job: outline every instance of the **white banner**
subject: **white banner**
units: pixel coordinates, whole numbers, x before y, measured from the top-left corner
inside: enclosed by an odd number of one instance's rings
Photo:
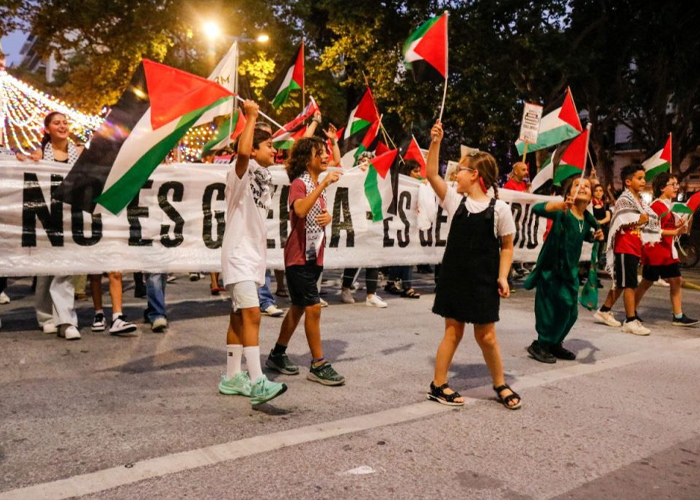
[[[139,194],[118,217],[106,212],[93,214],[72,211],[71,207],[52,199],[51,195],[69,170],[68,165],[48,162],[19,162],[8,156],[0,159],[0,275],[11,276],[100,273],[114,270],[158,272],[219,271],[220,267],[220,251],[225,225],[225,182],[228,165],[206,164],[167,164],[159,166]],[[368,217],[369,206],[364,193],[364,173],[356,169],[342,176],[340,181],[327,189],[328,209],[334,220],[327,230],[325,267],[334,268],[440,263],[449,231],[447,216],[439,209],[436,221],[429,230],[419,231],[417,225],[418,181],[402,175],[399,184],[397,214],[375,224]],[[531,213],[532,204],[553,198],[501,190],[500,197],[511,204],[518,231],[515,237],[515,261],[534,262],[539,252],[546,223]],[[287,207],[288,177],[281,166],[271,167],[275,185],[273,203],[267,223],[269,268],[283,269],[283,247],[290,230]]]

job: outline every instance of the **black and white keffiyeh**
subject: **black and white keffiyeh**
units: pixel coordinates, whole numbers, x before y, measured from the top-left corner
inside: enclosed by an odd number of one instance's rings
[[[68,141],[68,164],[73,165],[77,160],[79,156],[79,152],[73,142]],[[57,161],[54,156],[54,152],[52,144],[50,142],[44,147],[43,154],[43,159],[49,161]]]
[[[317,216],[323,214],[322,202],[324,207],[326,203],[326,196],[324,191],[314,204],[306,216],[305,228],[306,232],[306,261],[315,260],[319,249],[325,236],[325,228],[319,225],[317,221]],[[308,172],[304,172],[299,178],[304,183],[306,190],[306,197],[310,194],[317,188],[317,184],[312,179]]]
[[[660,222],[657,214],[641,199],[637,198],[626,188],[617,200],[610,224],[610,228],[608,237],[606,257],[606,269],[613,278],[613,287],[615,283],[614,268],[614,249],[616,237],[621,229],[634,224],[638,222],[640,214],[645,213],[650,217],[646,224],[640,226],[641,238],[642,244],[652,244],[661,241],[661,231]]]

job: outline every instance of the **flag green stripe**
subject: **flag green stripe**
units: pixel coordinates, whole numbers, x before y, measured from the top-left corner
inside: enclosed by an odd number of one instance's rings
[[[411,43],[423,37],[428,30],[437,22],[440,17],[441,16],[437,16],[428,20],[421,25],[411,34],[407,40],[404,45],[404,54]]]
[[[691,215],[695,212],[685,204],[677,203],[675,203],[672,207],[671,211],[674,213],[687,214],[691,214]]]
[[[95,201],[116,215],[133,199],[151,174],[166,155],[176,146],[178,142],[206,111],[221,104],[232,97],[227,97],[218,100],[210,105],[191,112],[183,116],[179,121],[174,131],[150,149],[118,180],[106,191],[101,194]],[[128,147],[128,140],[122,145]]]
[[[670,165],[667,161],[657,166],[646,171],[645,176],[647,181],[651,180],[657,175],[662,172],[669,171],[670,169]]]
[[[581,132],[569,125],[565,125],[551,130],[539,133],[537,143],[528,145],[528,152],[532,152],[554,146],[566,140],[578,136]],[[517,142],[516,147],[518,152],[521,156],[525,146],[525,142]]]
[[[225,125],[220,126],[217,134],[215,138],[205,144],[202,150],[202,155],[206,154],[217,145],[223,141],[228,137],[228,124],[223,124]]]
[[[577,167],[565,164],[560,164],[556,169],[554,176],[554,184],[559,185],[563,181],[572,176],[577,175],[581,175],[582,170]]]
[[[286,88],[280,90],[271,104],[274,108],[278,108],[286,102],[289,97],[291,90],[300,90],[301,86],[296,82],[293,79]]]
[[[355,135],[356,134],[362,130],[370,126],[371,124],[370,122],[362,119],[358,119],[352,123],[349,136]]]
[[[373,166],[370,165],[367,174],[364,185],[365,194],[369,203],[373,222],[383,221],[382,204],[381,195],[378,186],[378,173]]]

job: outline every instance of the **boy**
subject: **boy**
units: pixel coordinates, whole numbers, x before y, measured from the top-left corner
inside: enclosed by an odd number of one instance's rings
[[[644,167],[640,164],[633,164],[623,167],[621,174],[621,179],[625,189],[616,203],[608,238],[607,261],[607,269],[613,277],[613,287],[609,292],[604,304],[593,316],[596,320],[609,326],[618,327],[622,325],[613,316],[611,309],[619,297],[623,296],[626,318],[621,330],[626,333],[645,336],[650,334],[650,330],[642,325],[635,313],[635,292],[638,285],[637,273],[642,251],[642,237],[647,242],[659,241],[660,237],[657,217],[644,203],[640,195],[646,185]]]
[[[243,105],[247,121],[239,140],[238,153],[235,163],[229,172],[226,186],[227,222],[222,249],[222,272],[224,284],[231,295],[232,309],[227,335],[227,369],[218,386],[221,394],[249,396],[252,406],[264,403],[284,393],[287,389],[287,385],[268,381],[261,368],[259,341],[259,329],[261,318],[258,290],[265,282],[267,235],[265,223],[272,198],[272,179],[267,167],[273,164],[276,152],[272,145],[271,134],[267,131],[254,129],[260,107],[254,102],[247,99]],[[241,370],[241,360],[245,356],[248,373]]]
[[[672,325],[682,327],[692,326],[698,323],[697,319],[690,318],[683,313],[681,302],[681,275],[678,254],[673,242],[675,236],[686,233],[688,228],[685,221],[676,217],[671,211],[673,199],[677,196],[679,186],[676,175],[668,172],[662,172],[653,179],[653,185],[654,195],[657,199],[652,203],[651,208],[660,218],[662,240],[656,244],[643,246],[642,250],[643,278],[636,292],[635,303],[636,308],[647,290],[660,278],[666,280],[670,286],[670,295],[673,313]]]

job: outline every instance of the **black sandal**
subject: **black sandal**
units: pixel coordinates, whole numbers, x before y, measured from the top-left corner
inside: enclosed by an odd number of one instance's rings
[[[461,397],[459,393],[455,391],[450,394],[446,394],[444,391],[449,388],[448,383],[446,383],[438,387],[435,386],[433,382],[431,382],[430,387],[430,391],[427,395],[428,399],[432,400],[445,405],[452,406],[464,406],[465,401],[459,402],[454,400]]]
[[[508,384],[504,384],[494,388],[499,400],[507,409],[514,410],[521,408],[521,398],[516,392],[512,390]],[[509,390],[513,393],[504,398],[501,395],[504,390]],[[512,400],[516,399],[519,401],[513,405],[508,405]]]
[[[418,299],[420,298],[420,294],[413,289],[414,288],[410,288],[408,289],[404,289],[401,294],[401,297],[405,298]]]

